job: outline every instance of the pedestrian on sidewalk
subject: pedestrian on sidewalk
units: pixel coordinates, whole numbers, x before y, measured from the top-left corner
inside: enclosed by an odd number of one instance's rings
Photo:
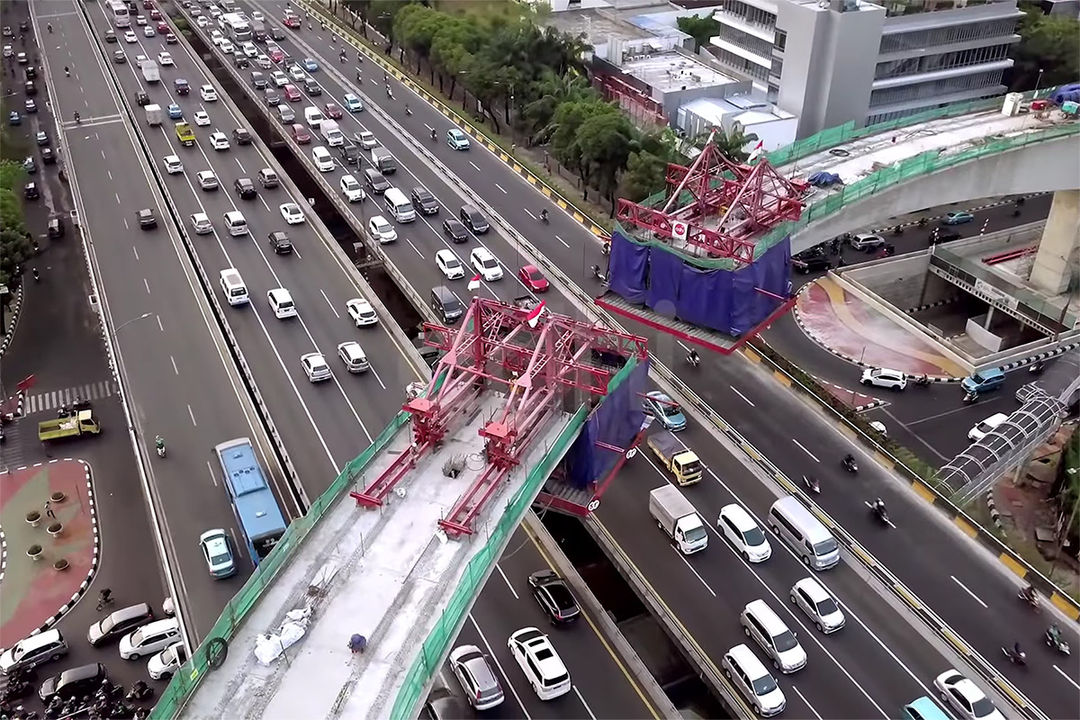
[[[51,502],[47,500],[44,504],[45,515],[51,519],[55,519],[55,514],[51,507]]]
[[[357,634],[353,634],[350,639],[348,646],[353,654],[360,653],[362,654],[366,648],[367,640],[363,635]]]

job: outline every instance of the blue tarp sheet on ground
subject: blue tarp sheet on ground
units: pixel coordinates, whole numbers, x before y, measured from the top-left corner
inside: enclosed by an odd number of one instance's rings
[[[644,417],[641,407],[640,395],[647,391],[649,362],[641,361],[614,392],[606,396],[589,418],[564,460],[569,483],[579,489],[586,489],[605,477],[612,469],[620,455],[614,451],[598,446],[598,442],[621,448],[628,447],[639,430]]]
[[[621,234],[615,233],[612,238],[608,272],[610,288],[630,303],[641,304],[645,301],[649,250],[647,246],[639,245],[626,240]]]
[[[645,300],[645,304],[657,312],[668,317],[676,317],[679,299],[681,276],[684,265],[682,258],[661,248],[652,247],[649,251],[649,281]]]

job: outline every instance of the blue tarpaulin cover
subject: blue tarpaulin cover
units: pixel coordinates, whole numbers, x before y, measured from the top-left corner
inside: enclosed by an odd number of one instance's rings
[[[684,265],[682,258],[662,248],[653,247],[649,249],[649,280],[645,301],[646,305],[662,315],[669,317],[676,317],[680,287],[681,276]]]
[[[629,302],[641,305],[645,300],[649,250],[647,246],[635,244],[623,238],[621,234],[615,233],[612,238],[608,274],[611,289]]]

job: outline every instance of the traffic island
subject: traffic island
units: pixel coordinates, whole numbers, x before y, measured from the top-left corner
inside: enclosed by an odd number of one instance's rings
[[[0,472],[0,540],[3,544],[4,563],[0,571],[0,592],[5,600],[0,605],[0,647],[9,647],[37,630],[49,627],[67,612],[88,586],[97,564],[98,538],[89,464],[76,460],[62,460]]]

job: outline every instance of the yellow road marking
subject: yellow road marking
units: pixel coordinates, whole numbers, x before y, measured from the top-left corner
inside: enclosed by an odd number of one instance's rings
[[[1056,592],[1051,595],[1051,602],[1071,619],[1074,621],[1080,620],[1080,609],[1070,599]]]
[[[977,528],[960,516],[956,516],[953,521],[956,526],[963,532],[971,538],[975,538],[978,533]]]
[[[999,558],[1004,565],[1020,578],[1024,578],[1027,574],[1027,570],[1022,563],[1016,560],[1010,555],[1007,553],[1002,553]]]
[[[913,481],[912,486],[916,493],[925,500],[931,503],[935,503],[936,496],[931,489],[921,482],[919,481]]]

